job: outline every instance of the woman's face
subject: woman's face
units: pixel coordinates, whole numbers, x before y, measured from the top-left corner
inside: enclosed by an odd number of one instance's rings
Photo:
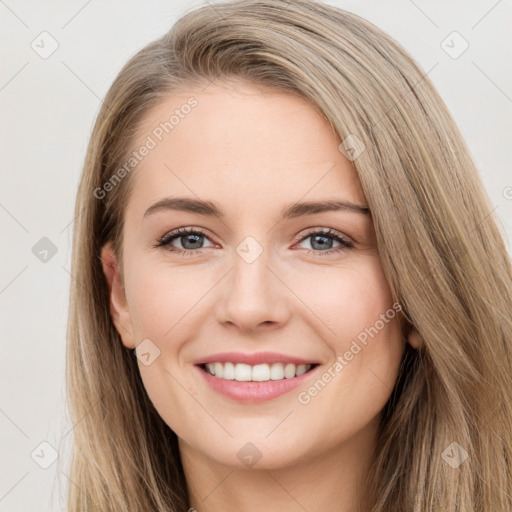
[[[351,163],[338,148],[340,141],[323,118],[306,101],[295,96],[258,89],[244,83],[228,82],[209,85],[203,93],[197,90],[174,94],[145,117],[136,146],[138,164],[132,171],[133,187],[125,212],[123,259],[124,293],[118,275],[107,267],[115,262],[108,245],[101,254],[112,289],[112,316],[126,348],[137,348],[137,360],[147,393],[164,421],[178,434],[180,446],[215,461],[232,466],[277,468],[343,448],[357,439],[363,444],[373,443],[379,416],[396,382],[403,346],[397,311],[381,266],[371,215],[357,208],[303,206],[308,203],[343,202],[366,207],[366,199]]]

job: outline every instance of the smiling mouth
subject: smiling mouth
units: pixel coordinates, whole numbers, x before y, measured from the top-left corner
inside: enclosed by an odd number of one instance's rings
[[[266,363],[254,365],[250,365],[241,363],[223,362],[216,362],[214,363],[208,363],[199,365],[205,372],[220,379],[242,382],[260,382],[284,380],[299,377],[315,368],[319,364],[301,364],[297,365],[293,363]]]

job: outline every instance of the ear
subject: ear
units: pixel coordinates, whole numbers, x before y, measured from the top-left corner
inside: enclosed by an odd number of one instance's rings
[[[423,339],[412,323],[412,322],[404,312],[405,311],[401,310],[399,315],[400,325],[401,329],[404,334],[405,340],[413,349],[419,350],[423,345]]]
[[[407,336],[407,340],[410,345],[415,349],[417,350],[421,348],[423,344],[423,341],[421,336],[417,330],[413,328],[412,328]]]
[[[122,340],[124,346],[131,349],[135,349],[135,337],[126,298],[122,276],[113,250],[110,241],[102,248],[100,258],[102,262],[103,269],[109,287],[110,307],[110,311],[113,322]]]

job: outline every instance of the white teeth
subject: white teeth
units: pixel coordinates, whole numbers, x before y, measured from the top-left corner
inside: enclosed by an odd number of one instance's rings
[[[268,364],[260,364],[252,367],[252,379],[250,380],[257,381],[267,381],[269,380],[271,376],[271,372]]]
[[[215,375],[221,378],[222,376],[223,378],[223,367],[222,363],[216,362],[215,364],[214,362],[214,367]]]
[[[273,380],[280,380],[284,378],[285,376],[284,368],[282,364],[278,363],[274,363],[270,368],[270,379]],[[295,376],[295,372],[294,371],[292,377],[294,377]],[[296,365],[292,365],[290,366],[294,366]],[[268,365],[264,365],[267,366],[268,368]]]
[[[296,368],[295,365],[290,363],[291,364],[287,364],[284,368],[284,377],[287,378],[293,378],[295,375]]]
[[[251,379],[251,366],[246,364],[236,364],[235,367],[235,380],[240,381],[250,381]],[[220,376],[217,373],[216,374],[216,376]]]
[[[224,364],[222,378],[228,380],[234,380],[235,378],[235,367],[233,363],[229,362],[228,362]]]
[[[296,365],[292,363],[283,364],[279,363],[269,364],[265,363],[252,366],[240,363],[236,364],[229,362],[224,363],[218,362],[206,364],[206,371],[212,375],[227,380],[234,380],[242,382],[253,381],[260,382],[272,380],[279,380],[288,379],[302,375],[310,369],[313,365]]]
[[[299,376],[305,373],[306,373],[307,369],[306,365],[298,365],[296,371],[296,376]]]

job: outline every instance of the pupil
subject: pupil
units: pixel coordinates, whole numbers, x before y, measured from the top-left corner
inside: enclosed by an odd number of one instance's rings
[[[313,235],[312,247],[318,249],[324,249],[329,245],[329,241],[333,242],[332,241],[330,238],[322,235],[315,235],[314,237]],[[316,243],[316,239],[320,239],[328,243],[320,243],[318,247],[315,247]],[[327,248],[331,248],[329,247],[327,247]]]
[[[200,244],[203,235],[191,234],[182,237],[182,241],[184,239],[185,243],[182,242],[185,249],[193,249],[200,248]],[[195,242],[192,242],[192,246],[187,245],[190,239],[194,239],[195,237]]]

